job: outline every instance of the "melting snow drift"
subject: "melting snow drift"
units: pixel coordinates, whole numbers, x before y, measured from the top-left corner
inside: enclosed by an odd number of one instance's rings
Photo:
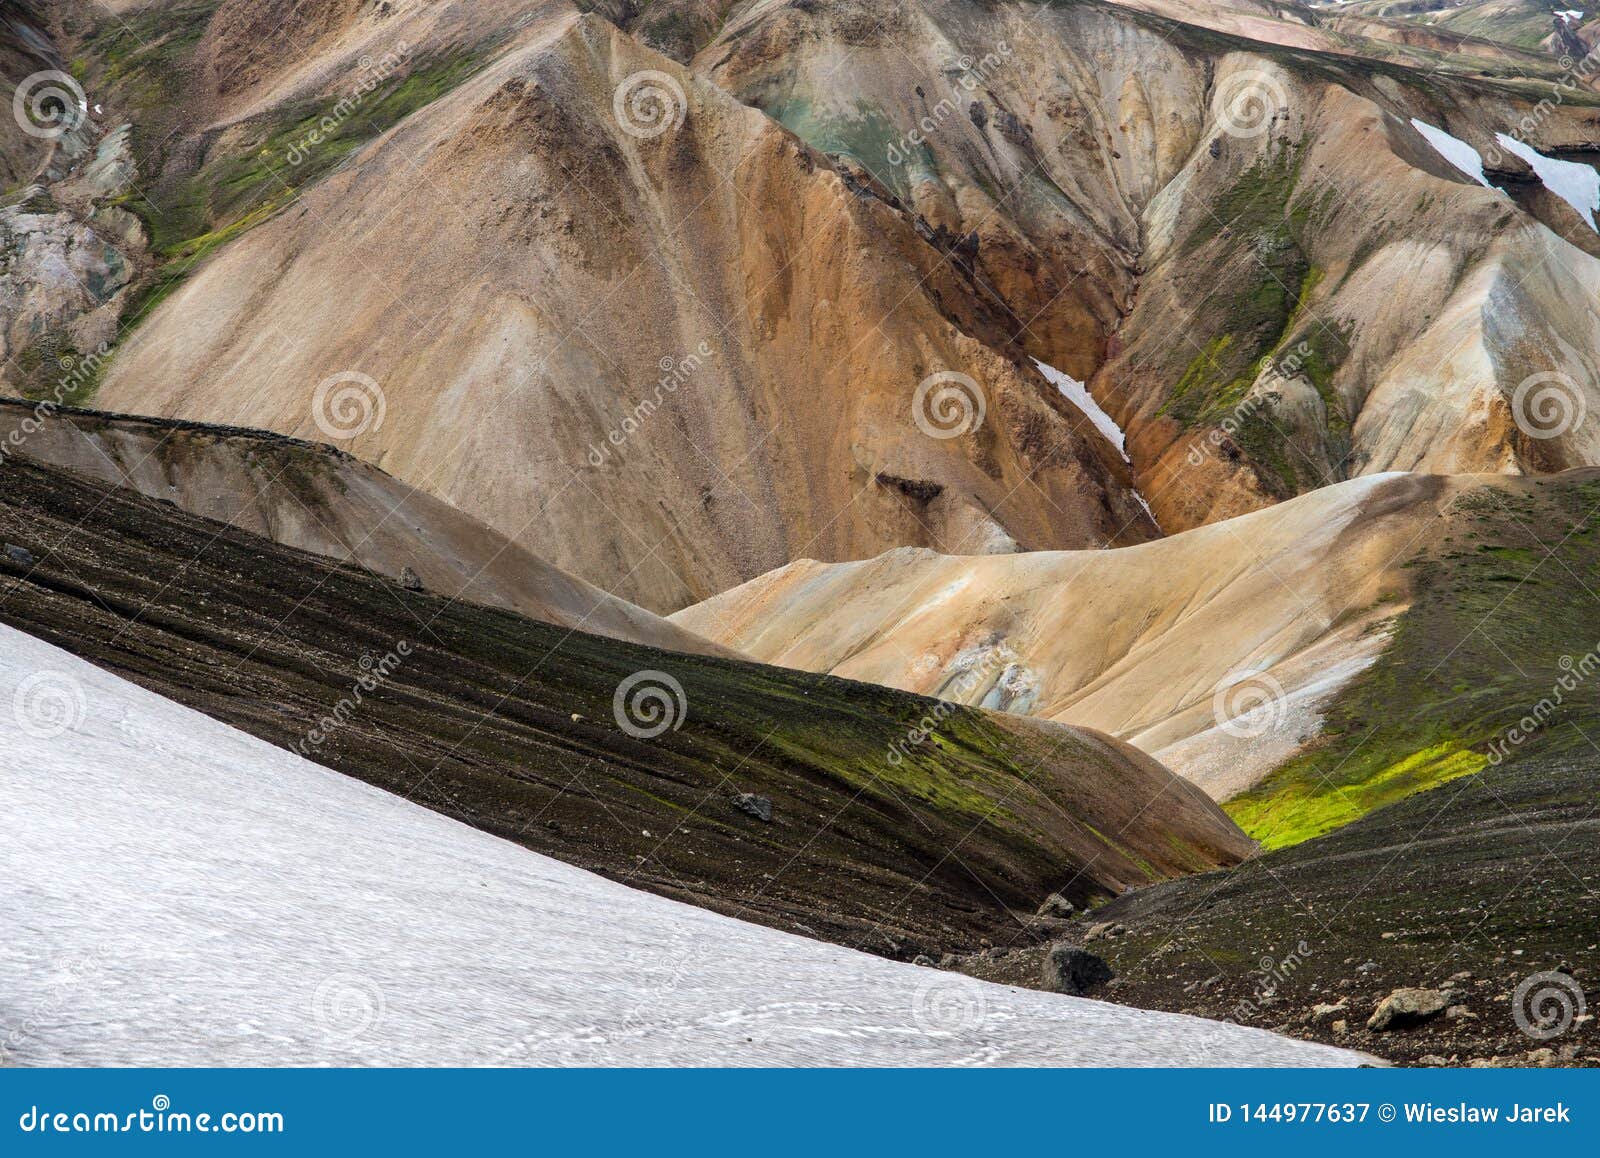
[[[1596,210],[1600,208],[1600,172],[1590,165],[1547,156],[1515,138],[1503,133],[1497,133],[1497,139],[1501,146],[1526,161],[1548,189],[1571,205],[1592,228],[1596,228]]]
[[[1456,168],[1482,185],[1492,187],[1485,174],[1481,156],[1473,146],[1437,127],[1413,117],[1411,124],[1429,143],[1435,150]]]
[[[1590,165],[1544,155],[1526,143],[1505,133],[1496,133],[1499,146],[1528,163],[1545,187],[1572,206],[1592,229],[1597,228],[1596,210],[1600,210],[1600,172]],[[1481,156],[1473,146],[1426,122],[1413,118],[1411,123],[1444,158],[1465,174],[1484,186],[1494,187],[1486,176]]]
[[[137,687],[42,642],[0,625],[0,706],[8,751],[0,776],[0,1053],[11,1064],[221,1065],[336,1064],[870,1064],[1355,1065],[1361,1056],[1240,1027],[997,986],[777,932],[643,893],[542,856],[315,765]],[[36,706],[50,701],[72,726],[63,729]]]
[[[1130,461],[1125,448],[1125,433],[1092,397],[1084,384],[1052,366],[1035,359],[1035,364],[1048,380],[1057,387],[1068,400],[1088,417],[1096,428],[1121,454],[1125,462]]]

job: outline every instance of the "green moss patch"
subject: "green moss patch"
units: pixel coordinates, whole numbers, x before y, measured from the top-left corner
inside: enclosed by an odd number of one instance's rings
[[[1395,621],[1392,640],[1378,661],[1349,684],[1328,709],[1322,740],[1225,807],[1242,828],[1271,848],[1290,845],[1331,830],[1392,802],[1479,772],[1490,762],[1593,755],[1588,739],[1600,709],[1600,534],[1600,480],[1557,476],[1511,489],[1487,485],[1464,493],[1449,507],[1449,534],[1407,565],[1414,571],[1414,604]]]

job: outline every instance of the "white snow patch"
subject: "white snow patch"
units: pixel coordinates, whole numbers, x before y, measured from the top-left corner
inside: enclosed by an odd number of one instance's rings
[[[1090,395],[1084,383],[1034,358],[1035,364],[1048,380],[1052,382],[1069,401],[1089,418],[1098,431],[1114,446],[1126,462],[1132,462],[1125,450],[1125,434],[1121,429]]]
[[[1126,439],[1124,431],[1099,405],[1088,391],[1084,383],[1035,358],[1035,364],[1044,376],[1055,385],[1066,399],[1082,412],[1119,453],[1125,463],[1131,465],[1132,461],[1125,448]],[[1144,496],[1135,488],[1133,494],[1159,530],[1159,523]]]
[[[1413,117],[1411,124],[1432,146],[1442,156],[1459,170],[1486,187],[1492,187],[1484,173],[1482,158],[1473,146],[1437,127]]]
[[[1355,1065],[1361,1055],[1219,1023],[1010,988],[898,963],[753,925],[643,893],[516,846],[314,764],[130,684],[45,643],[0,625],[0,712],[9,712],[0,794],[0,1049],[10,1063],[39,1065],[520,1064],[968,1064]],[[76,724],[54,737],[13,708],[51,695]]]
[[[1534,170],[1546,187],[1573,207],[1594,230],[1596,226],[1595,210],[1600,209],[1600,173],[1593,166],[1546,156],[1525,143],[1505,133],[1496,133],[1497,140],[1501,146],[1526,161]]]

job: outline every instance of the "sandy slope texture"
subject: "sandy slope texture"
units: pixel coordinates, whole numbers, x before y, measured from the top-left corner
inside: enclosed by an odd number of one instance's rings
[[[385,414],[343,444],[358,455],[464,509],[572,571],[653,609],[677,608],[802,555],[854,558],[907,542],[970,551],[1094,545],[1153,534],[1113,455],[1072,431],[1075,416],[1034,373],[968,335],[945,312],[983,330],[972,284],[888,205],[859,195],[779,127],[594,17],[556,16],[533,28],[539,36],[408,120],[282,214],[218,253],[119,350],[99,402],[115,408],[258,426],[316,439],[315,392],[330,375],[363,373],[383,391]],[[958,438],[930,438],[912,417],[919,382],[950,369],[971,376],[985,396],[984,424]],[[613,108],[616,91],[642,71],[685,117],[678,128],[644,138],[625,131]]]
[[[1445,527],[1441,514],[1459,485],[1438,477],[1391,475],[1353,480],[1263,511],[1134,548],[996,558],[952,558],[909,549],[853,564],[797,563],[675,616],[673,621],[760,659],[1098,728],[1149,751],[1220,800],[1244,791],[1318,733],[1321,705],[1382,650],[1386,622],[1405,608],[1410,594],[1404,565]],[[1258,691],[1283,689],[1277,704],[1264,714],[1248,714]]]
[[[33,406],[0,400],[0,442],[25,457],[125,487],[289,546],[368,568],[400,586],[414,579],[435,593],[514,610],[542,621],[674,651],[730,655],[728,651],[566,573],[451,506],[333,448],[259,432],[60,408],[35,429]]]
[[[0,950],[0,1027],[7,1061],[23,1064],[220,1065],[353,1064],[1356,1065],[1361,1056],[1211,1022],[993,986],[778,933],[644,894],[527,851],[316,766],[127,683],[9,628],[0,628],[0,699],[64,696],[66,730],[39,723],[11,734],[0,805],[9,837],[0,853],[0,909],[8,933]]]

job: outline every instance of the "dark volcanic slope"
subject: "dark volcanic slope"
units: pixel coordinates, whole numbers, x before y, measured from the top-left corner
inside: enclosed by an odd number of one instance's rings
[[[1331,1041],[1401,1060],[1514,1058],[1548,1046],[1559,1060],[1600,1064],[1600,1037],[1591,1018],[1547,1042],[1526,1036],[1513,1018],[1517,985],[1536,973],[1560,969],[1582,986],[1591,1015],[1600,1005],[1600,823],[1595,792],[1600,753],[1544,751],[1393,805],[1332,834],[1255,860],[1225,875],[1211,874],[1142,891],[1099,912],[1092,920],[1121,922],[1130,932],[1094,943],[1124,980],[1111,996],[1131,1004],[1196,1012]],[[1444,1018],[1405,1032],[1368,1033],[1365,1026],[1378,1001],[1398,987],[1455,988],[1469,1017]],[[1343,1001],[1349,1008],[1315,1018],[1314,1007]],[[1336,1020],[1347,1021],[1347,1033],[1334,1032]]]
[[[319,761],[535,849],[657,892],[765,923],[893,954],[941,950],[1019,927],[1010,909],[1030,911],[1055,888],[1082,901],[1166,876],[1235,862],[1250,846],[1221,812],[1144,755],[1097,734],[956,708],[931,740],[894,763],[885,757],[935,704],[900,692],[721,659],[681,655],[564,630],[498,610],[390,587],[380,576],[311,556],[76,474],[17,459],[5,466],[0,505],[0,619],[272,742],[296,748],[386,655],[400,660],[322,745],[302,749]],[[613,698],[623,680],[646,670],[680,681],[687,707],[678,729],[646,741],[625,733],[614,716]],[[760,793],[773,803],[770,823],[735,807],[736,793]]]
[[[1306,827],[1343,795],[1358,803],[1387,777],[1411,774],[1435,761],[1468,758],[1483,769],[1378,809],[1355,823],[1252,860],[1234,870],[1156,886],[1115,901],[1085,920],[1127,927],[1092,944],[1120,976],[1107,995],[1131,1004],[1192,1012],[1312,1036],[1402,1060],[1514,1058],[1548,1046],[1554,1059],[1600,1064],[1600,1035],[1591,1019],[1546,1042],[1523,1034],[1513,1017],[1518,984],[1540,971],[1565,971],[1584,989],[1590,1016],[1600,1011],[1600,480],[1592,470],[1464,492],[1449,515],[1448,533],[1415,560],[1418,594],[1382,658],[1340,695],[1319,741],[1247,801],[1259,832]],[[1369,1034],[1364,1027],[1378,1000],[1407,985],[1451,989],[1465,1014],[1401,1032]],[[1021,980],[1037,967],[1025,952],[1009,969]],[[1317,1004],[1346,1006],[1314,1017]]]

